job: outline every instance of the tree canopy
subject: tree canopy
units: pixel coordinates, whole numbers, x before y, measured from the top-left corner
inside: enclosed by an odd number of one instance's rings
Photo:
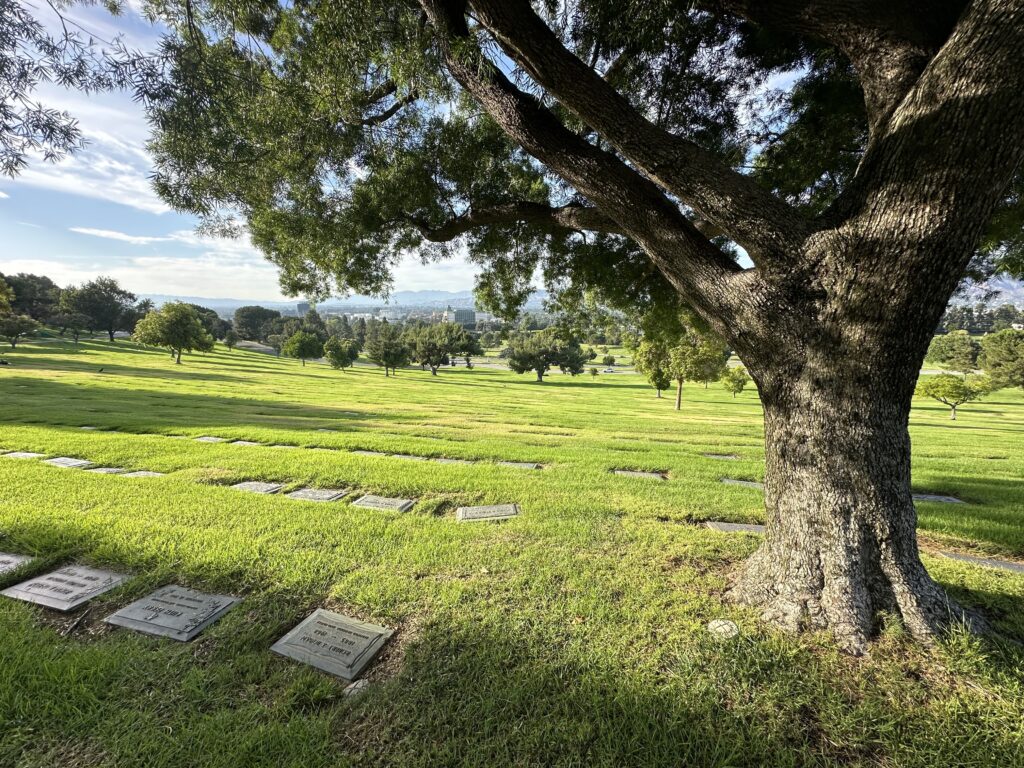
[[[201,351],[211,351],[214,347],[214,338],[206,329],[201,316],[194,305],[178,302],[164,304],[160,309],[151,311],[137,323],[133,335],[134,340],[147,345],[167,347],[172,353],[176,364],[180,364],[182,352]]]

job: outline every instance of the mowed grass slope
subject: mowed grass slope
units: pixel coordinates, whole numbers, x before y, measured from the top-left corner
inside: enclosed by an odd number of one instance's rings
[[[0,599],[0,766],[699,765],[1014,765],[1024,761],[1024,652],[1010,642],[956,637],[931,649],[917,648],[889,625],[870,659],[846,659],[822,636],[780,636],[722,599],[729,572],[758,545],[755,536],[719,534],[694,524],[707,519],[757,522],[763,518],[760,491],[719,483],[722,477],[761,479],[764,468],[759,404],[753,391],[734,400],[720,388],[687,387],[680,414],[632,374],[551,378],[543,384],[495,369],[403,370],[395,379],[369,368],[340,371],[224,348],[174,366],[168,355],[123,341],[27,344],[7,356],[13,367],[0,368],[0,448],[82,457],[104,465],[167,472],[167,477],[129,479],[0,458],[0,550],[40,556],[30,570],[0,578],[0,587],[71,560],[132,573],[131,582],[94,602],[83,620]],[[1024,638],[1024,577],[955,562],[930,554],[938,547],[1024,559],[1024,396],[1007,390],[964,409],[955,424],[939,404],[919,402],[912,416],[915,490],[961,497],[967,505],[919,504],[926,565],[959,598],[983,608],[1002,632]],[[343,683],[268,652],[271,644],[318,605],[397,628],[396,636],[368,676],[376,683],[361,698],[346,698]],[[245,597],[242,605],[188,646],[109,628],[100,619],[132,600],[169,581]],[[409,513],[372,511],[343,502],[323,504],[245,494],[226,486],[249,478],[418,498]],[[501,524],[456,524],[456,505],[519,502],[522,516]],[[739,622],[741,638],[719,645],[703,628],[719,616]],[[351,449],[473,460],[468,466],[360,455]],[[618,477],[614,468],[667,471],[668,482]],[[259,448],[193,442],[200,435],[259,441]],[[498,466],[504,460],[543,463],[542,471]],[[739,461],[706,459],[704,452],[737,453]]]

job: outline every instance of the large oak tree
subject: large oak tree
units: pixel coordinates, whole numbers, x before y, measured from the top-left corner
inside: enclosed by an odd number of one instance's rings
[[[694,311],[737,352],[758,385],[765,412],[767,536],[735,581],[731,594],[787,628],[829,628],[850,651],[864,650],[878,610],[896,611],[914,635],[927,638],[965,615],[931,579],[919,559],[910,472],[909,408],[918,372],[936,323],[974,256],[1019,260],[1021,181],[1017,174],[1024,150],[1024,0],[759,0],[567,0],[345,0],[196,0],[157,4],[173,30],[164,43],[169,67],[142,89],[153,122],[157,188],[168,202],[229,228],[240,217],[292,292],[316,296],[347,289],[366,292],[386,290],[391,266],[410,249],[431,261],[463,248],[484,268],[477,294],[494,308],[512,311],[524,300],[537,267],[558,293],[589,292],[611,306]]]

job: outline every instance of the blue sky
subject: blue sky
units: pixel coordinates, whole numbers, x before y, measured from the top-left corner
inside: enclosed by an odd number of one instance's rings
[[[101,274],[116,277],[127,289],[140,293],[268,300],[282,299],[276,271],[246,239],[234,240],[196,236],[194,217],[174,213],[155,195],[148,182],[151,165],[144,147],[149,132],[141,110],[126,93],[87,95],[49,86],[36,95],[48,106],[66,110],[76,117],[88,143],[85,149],[53,165],[37,159],[15,180],[0,177],[0,234],[5,242],[0,251],[0,272],[46,274],[62,285],[78,283]],[[444,263],[423,265],[411,256],[394,269],[394,290],[471,290],[476,269],[460,257]],[[122,34],[131,47],[151,48],[159,33],[129,6],[122,16],[114,18],[99,8],[74,8],[67,14],[100,40]],[[40,10],[40,19],[49,25],[58,21],[49,10]]]

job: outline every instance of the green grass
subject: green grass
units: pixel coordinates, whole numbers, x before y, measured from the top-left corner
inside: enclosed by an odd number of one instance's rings
[[[687,387],[680,414],[632,374],[533,381],[497,369],[405,370],[392,379],[369,367],[346,372],[224,348],[175,366],[167,355],[123,341],[19,345],[0,372],[0,448],[88,458],[101,464],[167,472],[167,477],[132,480],[0,458],[0,550],[40,556],[31,569],[0,578],[1,587],[70,560],[131,572],[134,579],[93,603],[84,621],[8,600],[0,600],[0,766],[409,766],[945,765],[1010,766],[1024,762],[1024,651],[1009,641],[955,636],[932,648],[918,648],[890,624],[867,659],[846,658],[823,636],[786,637],[722,600],[729,572],[758,545],[755,536],[720,534],[693,524],[708,519],[757,522],[763,518],[759,491],[719,483],[721,476],[761,479],[763,458],[759,405],[753,392],[733,400],[722,388]],[[1024,577],[938,558],[936,546],[1024,559],[1024,396],[1007,390],[963,409],[955,424],[939,404],[917,402],[912,418],[915,489],[961,497],[966,505],[920,504],[920,523],[928,568],[957,598],[983,608],[1003,633],[1024,638]],[[343,683],[270,653],[269,646],[317,605],[334,608],[398,630],[369,677],[375,683],[362,698],[345,698]],[[242,604],[189,645],[108,628],[100,619],[125,604],[170,581],[245,597]],[[247,478],[356,489],[420,500],[405,514],[242,494],[225,486]],[[519,502],[522,516],[502,524],[457,524],[452,513],[459,504]],[[295,450],[198,443],[170,435],[211,435],[298,446]],[[348,449],[473,459],[471,466],[354,455]],[[738,621],[741,637],[718,645],[702,627],[718,616]],[[617,477],[613,467],[668,471],[669,482]],[[499,460],[541,461],[540,472],[500,467]],[[738,452],[741,461],[712,461],[703,452]]]

